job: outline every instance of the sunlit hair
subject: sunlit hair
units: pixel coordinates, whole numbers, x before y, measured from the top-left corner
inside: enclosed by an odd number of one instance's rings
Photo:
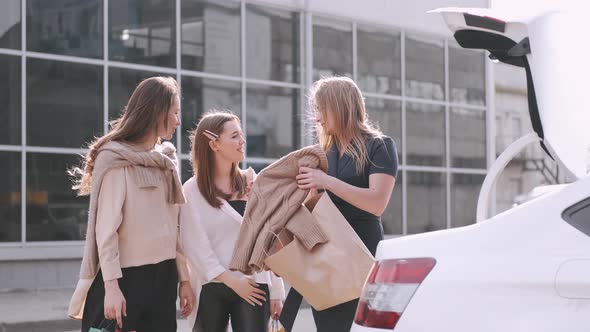
[[[322,148],[327,152],[334,142],[341,153],[347,154],[352,157],[359,175],[364,173],[365,167],[369,159],[366,144],[366,137],[373,137],[380,138],[383,134],[369,122],[365,107],[364,99],[358,86],[349,77],[327,77],[316,81],[311,88],[309,99],[311,120],[315,123],[315,134]],[[335,128],[333,136],[325,133],[321,125],[315,121],[318,113],[325,122],[329,114],[334,123]]]
[[[193,174],[195,175],[199,190],[210,205],[216,208],[220,208],[222,204],[220,197],[227,200],[231,198],[231,195],[225,193],[215,186],[214,181],[214,176],[215,162],[214,153],[209,144],[209,142],[222,134],[225,123],[232,121],[237,121],[240,125],[240,119],[235,115],[227,111],[211,110],[202,116],[196,128],[191,134],[191,161],[193,169]],[[241,196],[245,195],[247,184],[246,177],[241,173],[238,162],[232,164],[230,176],[232,188]]]
[[[144,80],[136,87],[123,110],[120,117],[110,123],[111,130],[106,134],[92,142],[89,146],[81,167],[75,167],[69,170],[68,174],[74,178],[73,189],[77,190],[80,196],[89,194],[91,190],[92,176],[97,155],[102,146],[111,141],[138,142],[143,139],[151,132],[157,133],[159,121],[163,116],[165,128],[168,128],[168,112],[179,96],[179,89],[176,80],[171,77],[152,77]]]

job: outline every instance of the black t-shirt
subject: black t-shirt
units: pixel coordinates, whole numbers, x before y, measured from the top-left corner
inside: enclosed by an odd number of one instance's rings
[[[368,157],[368,161],[365,166],[363,174],[357,174],[357,169],[355,163],[349,155],[345,154],[340,158],[338,150],[335,143],[327,154],[329,166],[328,174],[356,187],[369,188],[369,175],[379,173],[397,176],[398,164],[397,150],[394,142],[390,136],[382,136],[380,137],[367,137],[366,142]],[[361,239],[372,253],[375,254],[377,244],[383,237],[383,231],[380,216],[376,216],[366,211],[360,209],[348,203],[332,193],[328,191],[331,199],[339,210],[355,230]]]

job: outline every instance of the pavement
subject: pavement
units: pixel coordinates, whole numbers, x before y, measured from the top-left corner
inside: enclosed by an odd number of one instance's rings
[[[80,332],[80,322],[67,318],[67,312],[68,304],[74,289],[56,289],[54,290],[1,291],[0,292],[0,332]],[[292,332],[310,332],[315,330],[311,309],[309,307],[300,309]],[[177,323],[178,327],[177,332],[191,332],[187,319],[178,319]],[[230,328],[227,332],[232,332]]]

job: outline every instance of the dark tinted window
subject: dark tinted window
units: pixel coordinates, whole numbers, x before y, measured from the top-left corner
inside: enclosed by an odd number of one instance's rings
[[[170,67],[176,67],[176,38],[175,15],[175,1],[161,0],[144,1],[140,0],[118,0],[109,2],[109,56],[110,60]]]
[[[4,78],[0,82],[0,120],[0,144],[13,144],[18,145],[21,141],[21,58],[16,56],[0,55],[0,77]]]
[[[79,0],[75,1],[67,0],[48,1],[44,0],[27,0],[27,50],[32,51],[86,57],[103,58],[103,0]]]
[[[21,49],[21,0],[2,0],[0,3],[0,48],[4,48]]]
[[[12,242],[21,241],[21,152],[0,152],[0,183],[3,183],[0,187],[0,242]]]
[[[79,157],[75,155],[28,153],[27,161],[27,241],[48,241],[83,240],[86,229],[88,206],[88,196],[77,197],[75,192],[71,189],[71,179],[65,174],[68,168],[79,164]]]
[[[70,147],[79,147],[90,141],[96,136],[102,135],[103,129],[103,68],[98,66],[28,58],[27,67],[27,144],[35,146]]]
[[[241,49],[240,37],[241,33],[240,6],[239,1],[215,0],[181,0],[182,40],[181,50],[182,58],[181,62],[184,69],[236,76],[240,76],[241,68],[241,63],[240,59]]]

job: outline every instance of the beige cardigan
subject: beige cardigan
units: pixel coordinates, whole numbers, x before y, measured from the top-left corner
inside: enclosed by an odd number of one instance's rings
[[[101,148],[96,159],[92,179],[87,234],[79,281],[72,297],[68,313],[71,318],[81,319],[87,293],[100,267],[105,281],[122,278],[121,268],[157,263],[170,259],[176,259],[180,281],[188,280],[188,269],[178,241],[178,205],[185,202],[176,168],[175,149],[170,143],[166,143],[151,151],[143,151],[131,145],[117,142],[109,142]]]
[[[239,236],[229,268],[249,274],[267,269],[264,265],[264,261],[275,238],[273,234],[278,234],[285,228],[291,232],[306,248],[311,250],[315,245],[327,242],[328,238],[319,226],[307,208],[302,205],[310,190],[300,190],[295,179],[301,166],[313,168],[318,168],[326,172],[328,167],[327,157],[323,149],[318,145],[314,145],[293,152],[275,162],[261,171],[252,187]]]

